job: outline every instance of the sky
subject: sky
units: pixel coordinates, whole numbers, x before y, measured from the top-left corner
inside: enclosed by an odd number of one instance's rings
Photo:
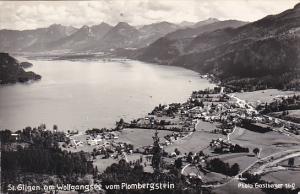
[[[52,24],[60,24],[69,26],[80,27],[84,25],[95,25],[104,22],[114,25],[121,21],[126,22],[132,25],[141,25],[164,21],[178,23],[185,21],[197,22],[209,18],[217,18],[221,20],[232,19],[247,21],[254,21],[271,14],[276,14],[291,8],[296,4],[300,2],[300,0],[101,0],[97,1],[0,1],[0,29],[16,29],[20,30],[46,27]]]

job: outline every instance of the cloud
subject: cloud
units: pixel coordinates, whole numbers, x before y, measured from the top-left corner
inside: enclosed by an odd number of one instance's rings
[[[29,29],[48,26],[54,23],[79,27],[86,25],[94,25],[102,22],[106,22],[114,25],[120,21],[128,22],[133,25],[139,25],[162,21],[166,21],[178,23],[182,21],[198,21],[213,17],[221,19],[235,19],[249,21],[253,21],[261,18],[269,14],[275,14],[292,7],[300,0],[102,0],[100,1],[4,1],[0,2],[0,28],[15,29]]]

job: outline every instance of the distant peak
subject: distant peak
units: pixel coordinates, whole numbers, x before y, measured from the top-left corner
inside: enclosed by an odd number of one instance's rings
[[[186,26],[190,26],[196,24],[194,22],[183,20],[185,21],[180,22],[179,25],[186,27]]]
[[[101,22],[100,25],[110,25],[104,22]]]
[[[50,28],[55,28],[62,27],[62,25],[60,24],[53,24],[48,27]]]
[[[110,26],[108,23],[102,22],[99,24],[91,26],[92,28],[95,27],[103,27]]]
[[[128,23],[124,22],[120,22],[115,26],[118,27],[126,27],[130,26]]]
[[[220,21],[216,18],[208,18],[207,21]]]
[[[102,22],[98,25],[101,26],[109,26],[109,24],[104,22]]]

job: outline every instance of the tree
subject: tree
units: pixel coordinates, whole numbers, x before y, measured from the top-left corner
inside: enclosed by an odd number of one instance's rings
[[[193,159],[193,153],[191,152],[190,151],[187,157],[187,162],[192,163]]]
[[[288,163],[289,166],[294,166],[294,160],[296,159],[292,158],[289,158]]]
[[[180,152],[176,147],[174,151],[176,154],[176,155],[180,155]]]
[[[174,161],[176,162],[174,163],[176,168],[179,169],[183,168],[182,167],[182,158],[178,158]]]
[[[58,127],[55,123],[53,126],[53,130],[56,131],[57,131]]]
[[[254,148],[253,151],[253,152],[256,156],[257,154],[258,156],[259,150],[258,148]]]
[[[198,156],[197,154],[194,158],[194,163],[198,163],[200,160],[199,154]]]
[[[231,168],[230,171],[231,176],[234,176],[238,174],[240,170],[239,165],[236,163],[234,163]]]
[[[154,141],[153,145],[152,154],[153,154],[152,161],[152,166],[154,170],[154,172],[158,172],[160,171],[161,157],[161,149],[159,143],[158,131],[156,129],[156,131],[153,137],[153,141]]]
[[[11,131],[9,130],[3,130],[5,131],[0,131],[0,139],[2,143],[6,143],[10,141],[11,133]]]

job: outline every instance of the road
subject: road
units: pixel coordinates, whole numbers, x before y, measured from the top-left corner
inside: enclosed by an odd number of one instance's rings
[[[235,99],[236,100],[238,104],[243,104],[245,107],[245,109],[247,105],[248,108],[246,109],[248,109],[252,112],[256,112],[257,113],[256,109],[253,107],[248,103],[246,101],[239,98],[235,96],[234,95],[234,94],[229,95],[228,93],[228,95],[229,97]]]
[[[235,133],[236,129],[236,126],[234,126],[234,128],[232,132],[227,134],[227,139],[229,143],[230,141],[230,136]]]
[[[213,184],[207,185],[202,185],[202,187],[209,188],[215,188],[227,185],[228,184],[234,180],[239,179],[239,178],[242,174],[246,172],[256,165],[258,162],[262,162],[273,157],[277,155],[280,155],[286,153],[293,152],[283,157],[287,157],[289,156],[291,157],[300,156],[300,148],[297,149],[287,150],[275,153],[265,157],[257,160],[250,165],[238,174],[235,176],[231,178],[226,182],[225,183],[217,184],[211,185]],[[280,162],[278,158],[277,160]],[[267,163],[271,163],[271,160],[270,162]],[[295,152],[297,153],[294,153]]]
[[[209,188],[215,188],[219,187],[224,186],[235,180],[239,179],[242,175],[244,173],[251,170],[253,168],[257,168],[257,170],[253,172],[257,174],[261,174],[266,167],[272,166],[280,162],[288,159],[291,158],[300,156],[300,148],[296,148],[298,149],[293,149],[277,152],[265,157],[259,159],[255,161],[246,168],[240,172],[240,173],[235,176],[230,178],[229,180],[224,183],[217,184],[203,185],[202,186],[202,187]],[[244,100],[242,100],[232,94],[233,95],[227,95],[230,97],[235,99],[238,103],[243,104],[246,108],[246,104],[250,111],[256,111],[255,109]],[[236,132],[236,126],[233,131],[227,135],[228,141],[229,141],[231,136]],[[187,167],[191,165],[189,163],[182,168],[181,173],[182,174]],[[295,134],[290,133],[288,134],[295,137]],[[263,162],[265,164],[261,165],[259,164],[259,163]],[[256,167],[257,164],[261,166]],[[298,136],[297,139],[299,139]]]
[[[181,174],[183,174],[185,169],[192,164],[188,164],[184,166],[181,171]]]
[[[300,156],[300,152],[295,152],[297,153],[290,154],[283,157],[281,157],[277,159],[267,163],[259,167],[254,173],[255,174],[259,174],[263,173],[265,168],[273,166],[276,164],[280,163],[281,162],[290,159],[288,158],[292,158]]]

